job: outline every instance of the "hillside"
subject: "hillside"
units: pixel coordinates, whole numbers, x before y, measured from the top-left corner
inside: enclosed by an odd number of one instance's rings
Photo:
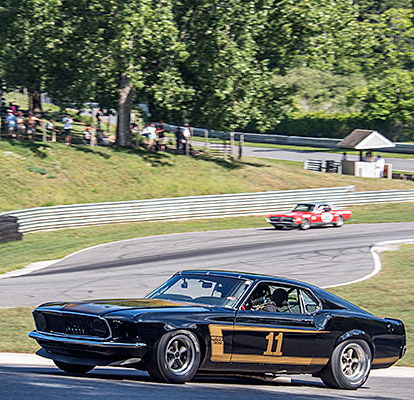
[[[67,146],[56,143],[42,143],[12,142],[0,140],[0,211],[6,211],[33,207],[66,204],[183,196],[307,188],[355,185],[357,190],[413,189],[413,182],[379,180],[358,178],[333,174],[325,174],[303,170],[301,163],[272,160],[246,158],[241,162],[230,163],[220,159],[203,156],[194,158],[167,153],[152,153],[142,150],[107,148],[97,147],[93,149],[85,146]]]

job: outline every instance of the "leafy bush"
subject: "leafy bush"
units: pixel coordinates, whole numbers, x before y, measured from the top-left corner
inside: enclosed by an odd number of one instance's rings
[[[327,114],[323,112],[313,112],[304,114],[294,113],[289,115],[278,124],[273,131],[267,133],[271,133],[285,135],[315,137],[335,138],[340,139],[346,137],[353,129],[372,129],[377,131],[391,139],[393,138],[398,127],[392,125],[388,122],[383,120],[369,120],[358,113],[342,114]],[[403,130],[403,133],[399,135],[400,140],[411,140],[414,136],[413,127],[406,126]]]

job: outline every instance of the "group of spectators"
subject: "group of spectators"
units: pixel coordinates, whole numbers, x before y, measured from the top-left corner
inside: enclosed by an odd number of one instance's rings
[[[21,140],[25,139],[32,140],[35,138],[37,126],[41,123],[45,123],[47,133],[56,139],[56,134],[61,134],[66,145],[72,145],[72,130],[74,124],[78,124],[85,125],[82,135],[82,143],[86,145],[90,145],[93,137],[92,126],[79,122],[75,122],[73,117],[68,113],[62,118],[62,128],[57,129],[55,119],[43,120],[30,113],[25,117],[24,113],[11,104],[11,107],[7,110],[7,114],[4,120],[9,137]],[[167,131],[162,121],[158,123],[150,123],[146,124],[142,132],[142,136],[147,150],[152,151],[165,151],[169,139],[167,135]],[[191,131],[188,123],[185,123],[183,127],[177,127],[174,133],[177,152],[184,152],[191,151],[190,141]],[[110,145],[108,137],[104,134],[104,114],[101,108],[95,115],[96,121],[96,143],[102,145]],[[133,123],[131,126],[131,132],[140,135],[138,124]]]
[[[162,121],[157,124],[154,123],[146,124],[143,130],[142,134],[144,138],[144,142],[146,146],[148,151],[165,151],[167,142],[168,142],[167,132]],[[183,128],[179,127],[178,126],[174,133],[175,134],[176,148],[177,152],[185,152],[189,149],[190,143],[191,131],[188,123],[185,123]],[[138,127],[134,124],[132,130],[138,131]]]
[[[30,112],[26,118],[23,112],[15,110],[11,109],[11,108],[7,110],[7,114],[5,118],[6,130],[8,134],[12,138],[16,138],[22,140],[26,138],[30,140],[34,139],[36,132],[36,127],[39,122],[43,121],[35,116]]]
[[[27,118],[23,112],[18,110],[17,106],[11,104],[4,119],[6,127],[6,131],[9,137],[15,139],[22,140],[26,139],[31,140],[35,138],[37,126],[41,123],[46,123],[46,131],[54,138],[56,134],[63,133],[65,144],[70,146],[72,143],[72,133],[73,125],[75,122],[72,116],[68,112],[62,119],[63,126],[61,130],[57,128],[54,119],[45,120],[37,117],[29,112]],[[103,125],[103,111],[101,108],[96,115],[97,124],[96,135],[97,144],[106,145],[110,145],[108,137],[104,134]],[[86,125],[82,135],[82,143],[90,146],[92,137],[91,126],[77,121],[76,124]]]

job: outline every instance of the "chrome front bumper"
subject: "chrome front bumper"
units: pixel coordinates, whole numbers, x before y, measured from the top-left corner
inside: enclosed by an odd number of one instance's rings
[[[31,338],[39,341],[45,341],[50,343],[74,345],[79,345],[95,347],[115,349],[141,349],[147,347],[147,344],[138,342],[134,343],[129,343],[106,341],[99,341],[87,339],[72,338],[65,336],[58,336],[47,334],[40,333],[36,331],[32,331],[27,335]]]

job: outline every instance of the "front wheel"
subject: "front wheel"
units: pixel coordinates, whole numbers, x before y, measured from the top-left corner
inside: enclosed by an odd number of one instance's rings
[[[300,229],[302,230],[306,230],[310,228],[310,224],[308,219],[304,219],[301,223],[300,225]]]
[[[196,336],[191,332],[184,330],[177,330],[165,334],[155,343],[147,359],[146,364],[147,369],[152,378],[159,381],[171,383],[184,383],[192,379],[198,369],[200,361],[200,345]]]
[[[343,389],[356,389],[362,386],[368,378],[371,366],[371,360],[372,354],[369,346],[364,340],[349,340],[338,345],[334,350],[327,366],[321,371],[321,380],[329,387]]]
[[[341,227],[344,223],[343,217],[341,216],[339,216],[337,221],[334,224],[335,227]]]
[[[92,370],[95,366],[93,365],[73,364],[68,363],[55,360],[53,360],[54,364],[60,369],[66,372],[71,373],[76,373],[81,374],[86,373]]]

